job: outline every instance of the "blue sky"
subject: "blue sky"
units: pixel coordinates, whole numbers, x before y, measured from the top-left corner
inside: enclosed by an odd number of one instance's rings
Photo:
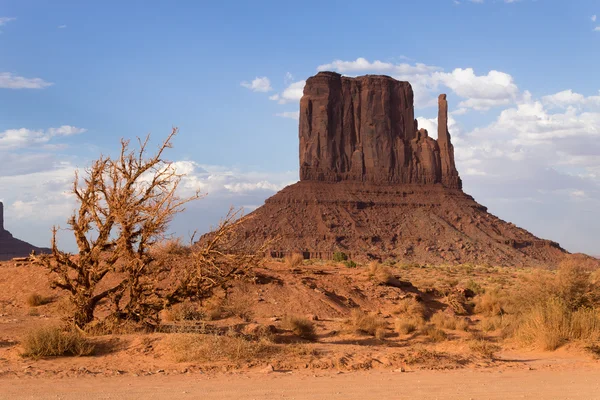
[[[600,3],[595,0],[480,1],[464,0],[290,2],[286,1],[66,1],[0,0],[0,160],[0,199],[5,202],[7,230],[40,246],[48,243],[50,226],[64,222],[74,204],[66,192],[75,168],[84,167],[101,153],[116,151],[120,137],[143,136],[150,131],[157,139],[165,136],[173,125],[181,131],[169,156],[188,175],[185,190],[199,188],[209,194],[174,221],[173,231],[181,236],[216,223],[230,205],[256,207],[280,188],[297,180],[298,158],[297,111],[303,80],[324,68],[350,75],[382,73],[412,82],[421,126],[435,130],[435,99],[438,93],[448,92],[458,167],[467,191],[498,216],[543,237],[557,240],[569,250],[599,253],[600,219],[600,81],[597,72],[600,59]]]

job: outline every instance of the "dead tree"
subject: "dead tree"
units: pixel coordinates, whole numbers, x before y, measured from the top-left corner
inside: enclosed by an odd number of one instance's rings
[[[173,165],[163,159],[163,152],[172,146],[172,139],[178,133],[175,127],[153,156],[147,157],[148,137],[139,143],[138,150],[130,150],[128,140],[122,140],[120,155],[115,159],[102,156],[87,169],[81,181],[76,173],[72,192],[76,196],[78,208],[67,222],[75,237],[79,253],[73,254],[59,250],[56,236],[58,228],[53,228],[52,251],[50,255],[35,256],[35,260],[52,271],[52,286],[68,291],[75,310],[73,317],[75,325],[82,328],[93,320],[96,307],[101,300],[110,299],[113,305],[115,315],[123,318],[140,319],[140,302],[147,287],[147,276],[152,274],[151,268],[153,260],[149,250],[153,244],[162,239],[169,223],[176,214],[182,211],[185,204],[200,197],[198,192],[188,197],[179,197],[176,192],[183,175],[177,173]],[[106,277],[110,274],[113,278],[109,286]]]

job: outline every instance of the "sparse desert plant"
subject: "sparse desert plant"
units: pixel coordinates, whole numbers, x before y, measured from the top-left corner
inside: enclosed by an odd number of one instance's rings
[[[581,340],[587,342],[592,342],[600,339],[600,315],[597,310],[586,308],[572,311],[569,304],[558,298],[550,298],[546,302],[536,304],[521,316],[514,334],[523,344],[534,345],[545,350],[554,350],[569,341]]]
[[[65,331],[59,327],[53,326],[47,326],[32,330],[22,339],[22,344],[24,351],[22,356],[26,357],[37,358],[57,356],[81,356],[90,355],[94,350],[94,345],[87,340],[82,334],[74,330]]]
[[[497,352],[501,350],[500,346],[487,340],[484,338],[478,338],[476,339],[472,339],[469,343],[469,348],[472,352],[481,356],[486,359],[494,359]]]
[[[169,346],[178,362],[214,362],[223,360],[236,362],[260,360],[273,354],[277,351],[277,347],[266,340],[249,340],[243,336],[231,333],[226,335],[179,334],[172,334],[169,341]]]
[[[26,302],[30,307],[35,307],[47,304],[51,302],[52,302],[52,298],[43,296],[37,293],[32,293],[27,297]]]
[[[495,315],[496,316],[491,316],[482,318],[480,322],[480,326],[481,328],[484,332],[488,332],[495,331],[501,328],[504,328],[505,326],[503,322],[503,316]]]
[[[485,290],[481,285],[481,284],[471,279],[468,280],[465,287],[476,295],[484,294]]]
[[[466,331],[469,325],[466,319],[449,314],[446,312],[439,311],[431,317],[430,322],[436,326],[443,329],[456,330],[461,330]]]
[[[294,253],[285,257],[285,263],[287,267],[291,268],[295,268],[301,265],[302,265],[303,261],[304,261],[304,257],[302,254],[298,253]]]
[[[223,299],[218,298],[216,297],[212,297],[205,302],[203,309],[204,315],[207,320],[212,321],[220,319],[224,315]]]
[[[203,319],[203,314],[196,305],[189,301],[184,301],[184,302],[176,304],[165,310],[163,314],[163,319],[167,321],[195,321]]]
[[[436,342],[441,342],[446,340],[448,336],[444,330],[440,329],[433,325],[428,325],[423,328],[421,332],[428,337],[431,341]]]
[[[479,314],[482,314],[489,317],[503,315],[505,311],[507,300],[505,296],[496,288],[496,289],[486,292],[475,297],[475,307],[474,311]]]
[[[423,326],[424,322],[423,318],[419,316],[401,316],[395,319],[395,331],[400,334],[404,335],[409,334],[414,332],[418,329]]]
[[[371,279],[375,284],[380,285],[387,285],[391,283],[394,277],[389,268],[377,262],[372,262],[369,264],[368,273],[369,279]]]
[[[420,301],[412,297],[408,297],[400,301],[397,306],[393,313],[396,314],[400,314],[408,316],[417,317],[423,319],[427,314],[427,310],[425,305]]]
[[[252,305],[254,300],[249,284],[243,283],[235,292],[227,296],[223,301],[221,307],[226,314],[237,317],[247,322],[251,321],[253,317]]]
[[[314,340],[316,336],[315,328],[313,322],[306,318],[295,316],[285,316],[282,321],[282,327],[293,332],[297,336],[309,340]]]
[[[356,268],[357,266],[356,262],[355,262],[352,260],[347,260],[342,263],[348,268]]]
[[[386,321],[382,318],[374,314],[368,314],[357,309],[353,309],[349,323],[350,325],[355,332],[367,334],[376,337],[377,339],[381,339],[385,338],[387,325]]]
[[[333,254],[333,261],[336,262],[342,262],[348,260],[348,257],[346,253],[338,251]]]
[[[465,297],[463,293],[454,292],[446,295],[444,301],[453,312],[458,315],[465,315],[470,314],[470,311],[472,308],[470,304]]]

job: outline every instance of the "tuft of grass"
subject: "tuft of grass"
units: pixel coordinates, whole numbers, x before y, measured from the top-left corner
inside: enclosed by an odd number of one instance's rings
[[[347,261],[348,259],[348,257],[346,253],[342,252],[335,252],[333,255],[333,261],[336,262],[340,262]]]
[[[430,322],[436,326],[443,329],[456,330],[462,330],[464,331],[468,330],[468,323],[465,318],[461,318],[454,316],[442,311],[439,311],[431,317]]]
[[[52,298],[43,296],[37,293],[31,293],[26,299],[26,301],[27,305],[31,307],[35,307],[47,304],[51,302],[52,302]]]
[[[203,319],[203,314],[194,304],[189,301],[185,301],[174,305],[165,311],[162,318],[166,321],[197,321]]]
[[[502,295],[498,289],[493,289],[495,290],[488,291],[475,297],[475,312],[490,317],[503,315],[507,306],[507,298],[503,295]]]
[[[169,346],[177,362],[208,362],[223,361],[223,360],[236,362],[247,361],[254,361],[259,359],[263,359],[275,353],[277,349],[273,344],[266,340],[249,340],[242,336],[233,334],[223,335],[213,335],[191,334],[174,334],[170,337]]]
[[[414,332],[419,328],[423,326],[424,322],[423,318],[416,316],[401,316],[395,320],[395,331],[399,334],[406,335]]]
[[[492,360],[495,358],[495,353],[502,349],[500,346],[489,341],[483,338],[478,338],[470,341],[469,348],[472,352],[481,356],[484,358]]]
[[[432,325],[428,325],[422,329],[422,333],[428,337],[431,341],[436,342],[441,342],[447,340],[447,335],[445,331],[436,327],[436,326]]]
[[[375,284],[380,285],[387,285],[391,283],[394,277],[389,268],[375,261],[370,263],[368,269],[368,273],[369,279],[371,279]]]
[[[295,316],[285,316],[282,321],[282,326],[286,329],[290,330],[296,335],[302,338],[309,340],[314,340],[316,336],[315,328],[313,322],[306,318]]]
[[[254,299],[251,293],[250,285],[242,285],[237,292],[227,297],[222,304],[222,310],[229,315],[238,317],[247,322],[251,321],[253,317],[252,306]]]
[[[598,311],[590,308],[583,308],[573,311],[566,302],[558,298],[550,298],[545,302],[536,304],[521,316],[515,331],[516,338],[522,343],[528,345],[534,345],[545,350],[554,350],[569,341],[580,340],[590,342],[600,340],[600,315]]]
[[[397,315],[400,314],[406,316],[413,317],[417,317],[422,319],[427,315],[427,310],[424,304],[414,298],[410,297],[404,299],[399,302],[396,309],[393,313]]]
[[[298,253],[294,253],[285,257],[285,265],[291,268],[295,268],[301,265],[302,265],[303,261],[304,261],[304,257],[302,254]]]
[[[31,331],[23,338],[22,343],[24,351],[21,356],[37,359],[37,358],[58,356],[84,356],[92,354],[94,350],[94,345],[79,332],[72,330],[67,331],[55,326],[48,326],[35,329]]]
[[[384,339],[386,335],[386,330],[387,324],[385,320],[377,315],[364,313],[360,310],[356,309],[352,311],[349,323],[353,330],[358,333],[368,334],[377,338],[378,339]]]

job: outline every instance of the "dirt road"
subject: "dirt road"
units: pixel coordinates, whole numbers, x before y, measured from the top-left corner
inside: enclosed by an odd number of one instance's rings
[[[406,373],[394,372],[365,372],[334,375],[326,374],[318,376],[296,373],[277,373],[265,374],[257,373],[213,376],[199,375],[156,376],[142,377],[39,379],[32,378],[18,379],[12,378],[0,379],[0,399],[198,399],[308,399],[361,399],[515,399],[600,399],[600,374],[596,371],[530,371],[525,369],[520,371],[492,372],[463,370],[446,372],[424,371]]]

